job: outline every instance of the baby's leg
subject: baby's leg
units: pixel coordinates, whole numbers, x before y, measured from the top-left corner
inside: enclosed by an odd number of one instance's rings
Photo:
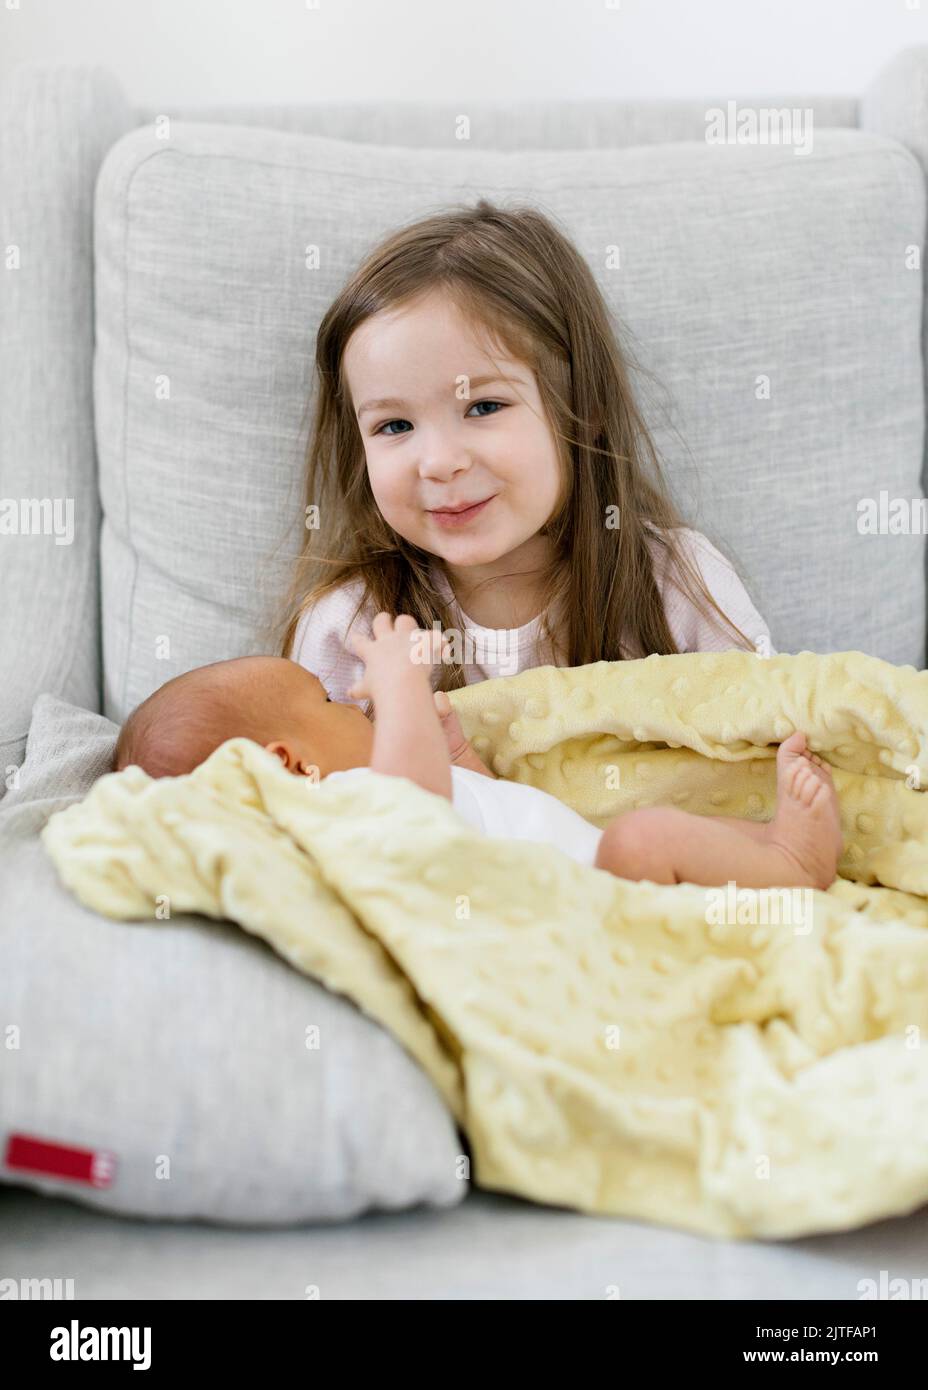
[[[645,879],[661,884],[692,883],[718,886],[732,879],[745,886],[791,885],[797,869],[778,848],[770,846],[767,825],[752,824],[752,833],[727,818],[696,815],[669,807],[653,807],[631,811],[617,817],[604,828],[594,865],[626,879]]]
[[[837,800],[828,768],[806,752],[804,734],[797,732],[781,745],[777,755],[778,801],[775,818],[767,824],[696,815],[665,807],[649,808],[621,815],[604,829],[595,864],[621,877],[665,883],[688,882],[713,886],[733,880],[745,887],[800,886],[827,888],[834,880],[842,846]]]
[[[736,828],[755,839],[766,842],[769,831],[769,823],[731,817],[711,816],[714,823]]]

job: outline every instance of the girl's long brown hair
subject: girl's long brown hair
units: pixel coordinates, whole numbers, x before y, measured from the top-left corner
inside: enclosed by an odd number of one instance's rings
[[[543,530],[552,542],[552,563],[537,577],[545,614],[541,631],[556,664],[569,666],[676,651],[657,584],[648,542],[656,543],[668,576],[706,617],[719,616],[738,642],[752,645],[715,602],[675,534],[684,524],[669,494],[656,451],[634,397],[626,354],[620,347],[604,300],[585,259],[547,216],[531,206],[506,210],[484,199],[402,227],[374,249],[327,311],[317,333],[315,409],[307,457],[305,506],[320,506],[324,526],[306,532],[288,600],[281,655],[289,656],[301,615],[327,591],[359,578],[365,582],[357,611],[371,598],[376,611],[411,614],[422,627],[453,627],[453,618],[430,578],[430,567],[440,561],[397,534],[379,512],[369,484],[363,444],[342,368],[344,350],[353,332],[373,314],[408,304],[430,290],[447,292],[473,325],[533,369],[546,415],[561,450],[563,481],[559,503]],[[443,663],[437,688],[449,690],[465,684],[461,665]],[[550,614],[563,615],[553,632]]]

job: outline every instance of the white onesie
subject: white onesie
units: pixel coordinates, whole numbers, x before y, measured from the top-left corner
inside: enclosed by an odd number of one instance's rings
[[[593,866],[602,832],[566,805],[548,793],[521,783],[494,779],[468,769],[452,766],[452,804],[455,811],[471,826],[495,839],[518,839],[553,845],[580,863]],[[328,774],[326,781],[369,773],[369,768],[361,767]]]

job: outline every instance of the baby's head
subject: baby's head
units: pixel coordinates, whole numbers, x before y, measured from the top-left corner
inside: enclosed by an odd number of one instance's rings
[[[285,768],[298,775],[326,775],[331,771],[368,762],[372,731],[368,720],[356,706],[331,702],[317,677],[293,660],[272,656],[251,656],[215,662],[192,670],[166,682],[131,713],[119,733],[113,764],[113,772],[135,764],[153,777],[178,776],[191,772],[225,741],[235,737],[250,738],[281,758]]]

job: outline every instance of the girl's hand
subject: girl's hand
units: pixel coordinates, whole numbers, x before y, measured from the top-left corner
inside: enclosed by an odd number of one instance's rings
[[[447,653],[448,645],[439,632],[419,628],[411,615],[400,615],[394,619],[384,611],[374,617],[370,638],[354,632],[348,636],[347,645],[365,664],[363,676],[347,691],[350,699],[366,697],[377,701],[378,691],[409,677],[409,672],[418,668],[428,674],[433,664]]]

